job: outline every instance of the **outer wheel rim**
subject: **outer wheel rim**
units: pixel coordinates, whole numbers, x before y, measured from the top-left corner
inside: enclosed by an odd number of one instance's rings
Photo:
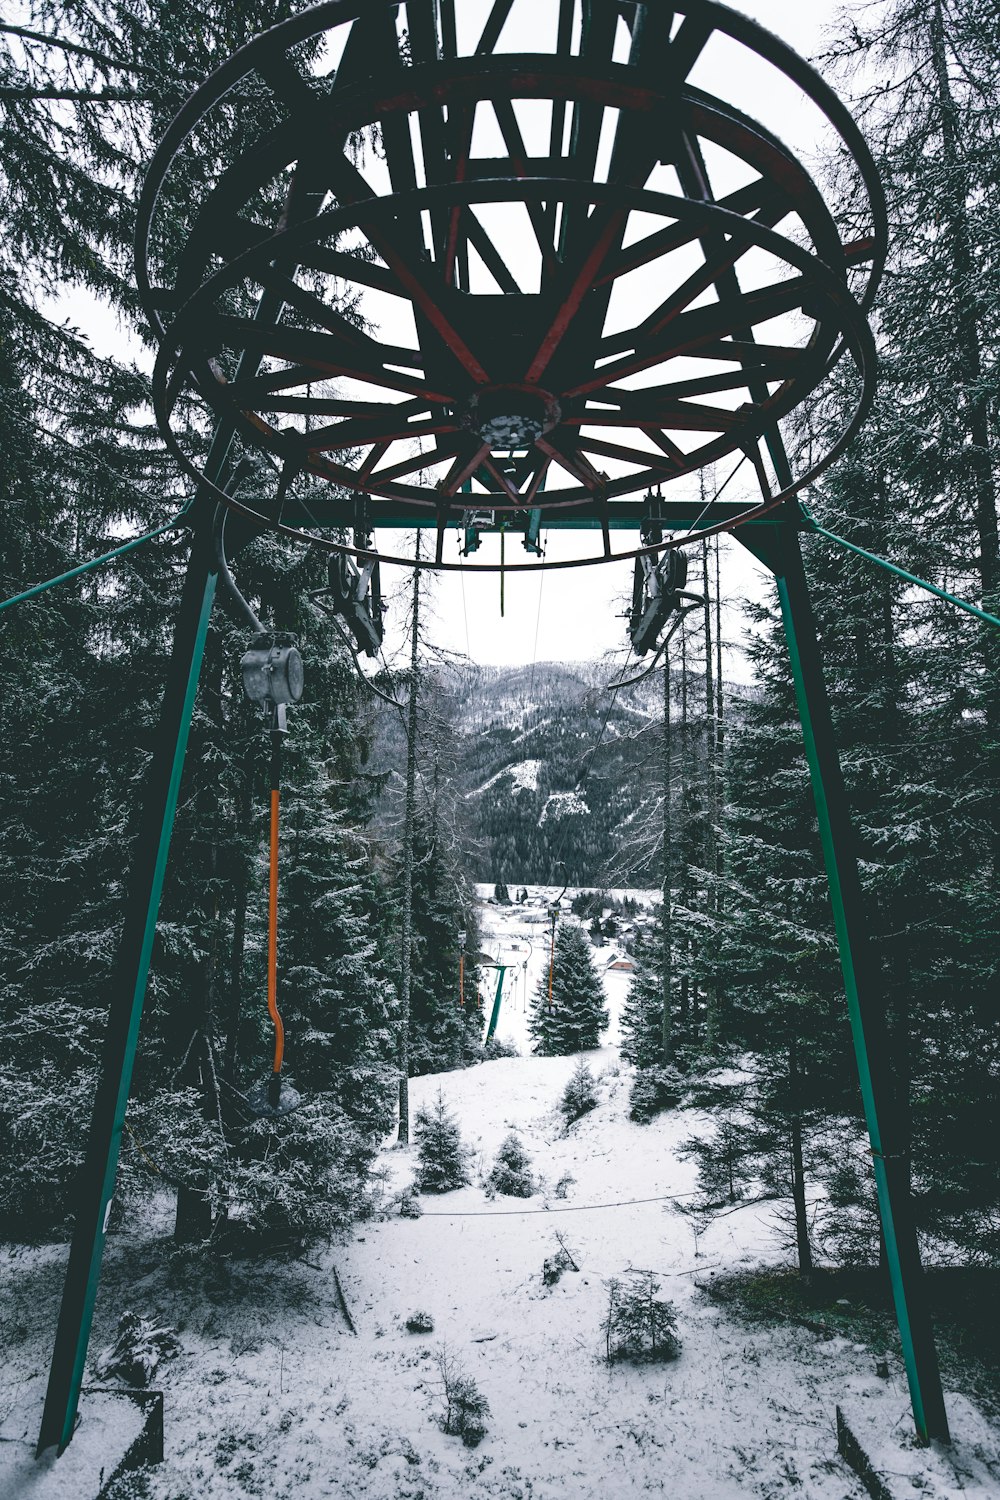
[[[756,420],[751,424],[746,424],[742,433],[734,438],[724,430],[704,446],[684,455],[685,462],[670,473],[665,473],[663,467],[644,469],[611,478],[599,489],[600,501],[634,493],[645,486],[667,481],[684,473],[688,473],[745,445],[748,438],[758,442],[763,433],[794,408],[804,396],[809,394],[829,372],[838,357],[848,347],[859,367],[862,377],[862,389],[858,405],[844,432],[822,459],[812,465],[808,473],[776,495],[768,495],[764,506],[753,507],[715,528],[701,530],[699,536],[712,534],[715,529],[723,530],[770,511],[797,493],[810,482],[842,452],[851,435],[857,430],[871,396],[872,376],[874,363],[870,337],[860,317],[858,307],[847,291],[844,276],[846,265],[841,255],[838,266],[842,273],[839,278],[815,256],[797,267],[811,278],[814,304],[817,296],[825,308],[834,310],[840,319],[840,342],[829,337],[829,329],[824,318],[818,317],[810,306],[809,315],[815,319],[806,352],[826,341],[828,354],[831,343],[834,347],[829,358],[806,361],[806,367],[799,375],[781,379],[772,372],[758,380],[757,385],[768,392],[766,400],[758,401]],[[268,70],[268,54],[278,49],[284,50],[292,43],[333,25],[350,21],[367,8],[341,0],[332,0],[332,3],[318,6],[273,29],[251,43],[214,74],[183,109],[168,133],[155,161],[143,193],[143,199],[140,209],[137,238],[141,245],[147,240],[150,220],[163,177],[169,166],[172,155],[197,123],[202,114],[213,106],[232,86],[256,67],[266,75]],[[714,29],[756,50],[772,65],[786,72],[831,119],[852,151],[871,200],[876,231],[880,229],[881,216],[878,183],[868,153],[850,117],[821,80],[787,48],[760,28],[709,0],[682,0],[679,4],[671,8],[689,19],[693,17],[707,25],[706,36]],[[339,209],[323,214],[299,228],[261,242],[268,249],[262,250],[259,244],[237,256],[220,272],[216,273],[201,285],[178,315],[173,326],[165,340],[157,366],[158,395],[157,400],[157,414],[162,427],[166,422],[166,368],[170,358],[169,349],[177,343],[174,335],[178,329],[183,330],[186,319],[190,321],[199,310],[208,307],[212,292],[217,292],[225,280],[235,283],[240,276],[250,274],[255,264],[266,264],[269,256],[272,263],[286,257],[295,244],[302,244],[318,238],[321,233],[327,232],[332,220],[339,218],[344,225],[351,220],[343,217],[352,206],[348,203]],[[526,61],[511,54],[495,54],[478,61],[465,56],[454,59],[449,63],[426,61],[409,68],[401,67],[399,72],[386,77],[386,86],[382,91],[382,99],[401,85],[408,89],[406,111],[411,116],[419,116],[420,109],[429,107],[428,96],[415,87],[420,82],[419,73],[425,78],[434,77],[450,68],[453,75],[452,82],[461,81],[470,98],[492,98],[498,94],[497,80],[502,78],[513,68],[524,67]],[[614,77],[604,76],[596,80],[587,74],[588,60],[579,53],[573,53],[571,45],[567,53],[543,54],[538,60],[540,73],[549,70],[546,78],[532,86],[540,91],[533,97],[553,98],[556,91],[552,81],[553,75],[559,77],[568,102],[575,108],[583,108],[582,104],[573,99],[572,88],[578,86],[580,77],[589,78],[589,83],[599,90],[604,90],[603,96],[594,107],[601,109],[610,107],[608,90],[622,89],[631,97],[644,90],[649,95],[648,81],[640,79],[637,85],[632,68],[611,63],[608,58],[597,59],[599,66],[603,60],[609,74],[613,73]],[[791,154],[763,127],[741,115],[739,111],[717,101],[697,90],[690,90],[685,96],[686,109],[699,112],[699,123],[695,126],[696,136],[700,139],[712,139],[711,131],[705,128],[705,122],[727,120],[729,129],[755,133],[763,144],[761,148],[773,152],[776,148],[781,151],[790,168],[799,174],[800,186],[804,183],[806,197],[813,186],[809,176]],[[591,476],[590,488],[564,489],[557,492],[559,499],[547,495],[540,503],[537,495],[530,499],[516,493],[506,496],[501,490],[487,489],[468,497],[468,503],[480,508],[486,506],[500,514],[525,511],[529,505],[541,511],[550,510],[572,511],[575,506],[585,506],[594,502],[598,492],[594,486],[594,471],[592,465],[588,465]],[[314,457],[306,466],[309,471],[351,487],[366,488],[365,483],[359,484],[359,477],[371,482],[369,486],[374,496],[400,500],[420,508],[441,510],[441,503],[434,494],[421,493],[410,486],[395,486],[391,480],[383,481],[377,473],[372,481],[370,473],[361,475],[341,464],[333,464]],[[561,191],[564,201],[571,201],[574,191],[583,186],[578,183],[557,183],[557,179],[527,178],[514,192],[501,193],[497,191],[498,183],[477,184],[480,190],[478,196],[466,187],[463,194],[457,194],[467,204],[504,201],[527,201],[534,194],[536,200],[543,185],[551,192]],[[230,410],[226,413],[236,430],[251,444],[269,446],[287,459],[291,457],[287,440],[265,424],[256,416],[248,417]],[[374,118],[381,118],[381,109],[377,104],[373,107],[370,102],[374,91],[370,80],[359,79],[345,87],[338,103],[336,117],[341,122],[351,118],[350,111],[354,110],[356,119],[359,108],[363,117],[367,114]],[[434,191],[456,194],[455,186],[442,189],[418,189],[416,193],[406,194],[394,193],[391,198],[382,198],[377,206],[371,205],[371,215],[365,222],[369,223],[380,214],[392,215],[393,207],[401,212],[411,202],[417,210],[429,203]],[[820,237],[815,228],[818,222],[822,232],[828,223],[836,237],[836,230],[819,194],[813,189],[815,196],[809,212],[803,212],[803,193],[793,200],[789,198],[790,211],[795,212],[806,226],[815,245]],[[274,525],[262,511],[255,511],[232,500],[220,489],[208,485],[197,469],[180,454],[176,440],[165,431],[168,443],[181,460],[185,468],[200,484],[234,509],[241,510],[261,525]],[[691,198],[671,201],[667,195],[655,194],[646,188],[645,206],[650,206],[655,198],[658,212],[664,213],[668,204],[677,209],[675,216],[679,221],[692,215]],[[277,529],[306,541],[328,547],[331,551],[349,553],[356,556],[371,555],[325,538],[318,538],[298,528],[279,526]],[[770,238],[766,245],[767,249],[778,257],[786,268],[796,265],[801,258],[796,250],[772,231],[768,231]],[[740,255],[746,253],[747,243],[753,243],[757,238],[752,231],[755,221],[742,218],[738,215],[729,215],[730,219],[736,221],[726,229],[735,237],[740,235],[743,246]],[[876,232],[876,243],[871,254],[872,268],[862,299],[862,306],[871,299],[880,269],[882,250],[882,236]],[[201,393],[218,412],[219,406],[218,382],[208,377],[208,367],[204,366],[199,380],[195,382]],[[625,553],[611,554],[606,533],[605,558],[582,558],[577,560],[580,566],[616,558],[634,557],[643,553],[654,552],[660,548],[639,548]],[[721,224],[720,216],[726,214],[713,203],[699,204],[699,211],[703,217]],[[599,183],[586,200],[591,205],[598,201],[598,190],[607,199],[613,196],[612,190],[621,184]],[[301,131],[301,120],[293,113],[292,119],[279,128],[277,134],[287,131],[294,144],[296,134]],[[497,566],[489,564],[444,564],[440,557],[440,538],[438,566],[494,571],[500,570]],[[452,492],[445,498],[444,509],[445,517],[453,516],[459,507],[456,498]],[[423,464],[447,463],[452,454],[422,454]],[[537,563],[511,564],[507,565],[507,571],[527,571],[549,564]],[[153,298],[147,295],[153,324],[162,327],[156,308],[152,304]],[[148,290],[149,282],[142,255],[141,259],[140,284]],[[652,362],[662,365],[670,356],[670,352],[661,351]],[[758,322],[765,321],[763,314],[760,318],[747,317],[746,324],[752,330]],[[267,354],[266,348],[257,358],[254,369],[258,371]],[[828,259],[837,259],[832,237],[828,241],[830,253]],[[740,359],[738,363],[747,380],[751,379],[744,360]],[[624,193],[624,197],[641,198],[642,189]],[[737,305],[743,307],[745,296],[753,294],[737,292]],[[624,407],[619,405],[621,420],[617,425],[624,426],[626,414]],[[576,424],[579,428],[588,426],[585,413]],[[762,468],[757,466],[766,495],[767,487]],[[258,141],[258,148],[266,150],[267,142],[262,136]],[[755,168],[766,182],[767,178],[758,162]],[[675,538],[662,546],[677,545],[680,539]],[[301,152],[296,155],[293,150],[289,155],[301,162]],[[290,410],[302,410],[301,404],[284,408]],[[740,337],[734,328],[729,331],[729,337]],[[647,6],[650,12],[656,9],[656,0]],[[749,161],[748,153],[738,153],[742,160]],[[337,524],[337,517],[330,517],[326,523]],[[411,562],[407,559],[395,559],[406,566]],[[566,71],[574,72],[574,78],[567,80]],[[198,229],[196,224],[192,231],[192,239],[196,237]],[[616,454],[628,454],[618,446]],[[606,333],[599,333],[598,339],[606,338]],[[842,249],[837,237],[836,250]],[[375,403],[384,407],[393,403]],[[365,379],[364,374],[358,374],[357,379]],[[349,517],[341,516],[341,522],[347,521]],[[406,466],[398,464],[394,467],[402,469]],[[188,261],[189,269],[194,270],[192,263]],[[283,357],[280,351],[275,351],[279,358]],[[628,379],[627,370],[621,378]],[[794,310],[794,304],[790,304],[788,310]],[[589,441],[593,452],[593,437]],[[425,370],[427,356],[423,356]],[[586,448],[586,444],[580,444],[581,450]],[[428,198],[421,198],[421,194],[427,194]],[[373,517],[375,524],[379,524],[378,519]],[[727,142],[726,149],[732,149]],[[279,403],[275,409],[282,409]],[[354,222],[359,222],[356,214]],[[225,342],[218,347],[226,347]],[[235,347],[231,342],[227,347]],[[443,93],[442,98],[449,102]]]

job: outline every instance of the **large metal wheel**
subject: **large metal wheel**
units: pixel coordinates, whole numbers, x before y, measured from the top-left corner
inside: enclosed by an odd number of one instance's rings
[[[875,365],[865,315],[881,269],[886,220],[876,173],[855,124],[820,78],[768,32],[710,0],[406,0],[331,0],[266,33],[225,64],[184,107],[158,151],[141,198],[138,234],[139,285],[161,344],[154,377],[156,413],[166,440],[195,477],[200,435],[211,420],[229,420],[243,445],[268,451],[285,474],[286,517],[296,517],[294,474],[332,481],[309,538],[340,547],[323,529],[350,524],[364,495],[366,523],[437,525],[439,565],[447,529],[482,505],[512,530],[552,511],[603,528],[608,558],[627,497],[677,481],[735,452],[753,460],[767,508],[787,500],[844,449],[870,400]],[[826,115],[851,169],[851,229],[840,228],[808,172],[773,132],[697,84],[716,46],[743,53]],[[789,486],[768,467],[766,434],[818,391],[843,357],[854,366],[855,414]],[[162,197],[188,205],[184,242],[166,242],[155,211]]]

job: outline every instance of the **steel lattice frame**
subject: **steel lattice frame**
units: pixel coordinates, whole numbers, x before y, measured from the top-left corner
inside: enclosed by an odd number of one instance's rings
[[[185,105],[155,155],[140,203],[137,233],[139,289],[161,345],[153,382],[158,423],[177,459],[204,484],[190,430],[191,397],[284,468],[332,482],[308,540],[335,550],[352,550],[323,530],[350,524],[363,494],[371,524],[436,526],[438,567],[495,567],[444,560],[444,537],[470,507],[488,506],[498,525],[527,531],[531,516],[603,528],[606,561],[614,529],[639,525],[641,492],[672,483],[736,451],[752,458],[764,496],[759,506],[730,505],[708,532],[769,514],[817,476],[851,441],[872,398],[875,358],[866,319],[885,257],[885,209],[874,164],[851,117],[819,76],[766,30],[709,0],[675,4],[556,0],[532,6],[534,39],[549,18],[548,48],[522,52],[517,0],[478,5],[482,27],[459,24],[473,8],[447,0],[330,0],[269,31],[229,60]],[[852,191],[851,230],[840,231],[809,173],[774,133],[690,82],[691,72],[719,37],[801,92],[835,130]],[[779,421],[819,390],[843,357],[855,367],[853,415],[790,483],[767,473],[766,440]],[[165,242],[156,207],[186,201],[187,233],[179,248]],[[262,521],[276,512],[270,495],[249,505],[210,485],[219,500]],[[715,200],[709,157],[742,180]],[[293,485],[276,528],[301,537]],[[413,330],[404,343],[379,334],[385,321]],[[371,320],[365,329],[343,312],[346,303]]]

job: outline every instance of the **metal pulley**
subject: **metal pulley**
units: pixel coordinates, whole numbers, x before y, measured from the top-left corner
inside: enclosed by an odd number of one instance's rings
[[[643,655],[654,646],[661,631],[667,620],[679,607],[687,579],[687,556],[677,548],[663,553],[655,563],[647,555],[636,559],[635,585],[630,623],[630,636],[636,656]]]
[[[283,631],[266,631],[254,636],[241,661],[242,678],[247,696],[267,713],[279,706],[300,702],[304,686],[304,669],[295,634]]]

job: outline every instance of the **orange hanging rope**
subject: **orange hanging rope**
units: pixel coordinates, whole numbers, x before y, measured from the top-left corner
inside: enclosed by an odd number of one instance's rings
[[[459,993],[460,1007],[464,1008],[464,952],[460,952],[459,967]]]

